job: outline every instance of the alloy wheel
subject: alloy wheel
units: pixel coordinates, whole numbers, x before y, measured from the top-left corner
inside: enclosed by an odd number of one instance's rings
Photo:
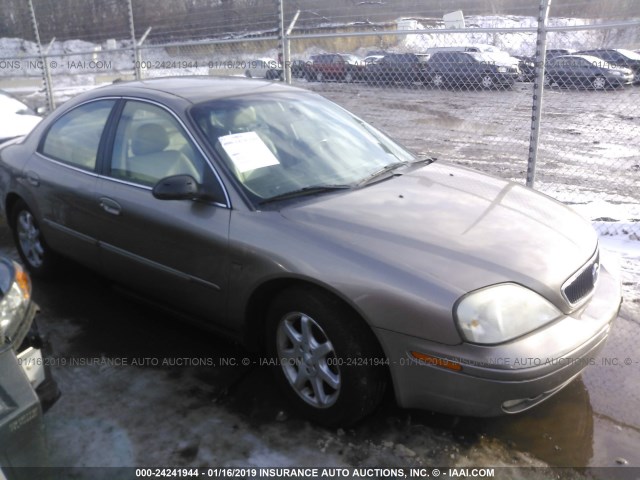
[[[284,316],[280,321],[277,329],[276,344],[277,352],[283,373],[296,394],[310,405],[317,408],[329,408],[337,401],[341,386],[341,376],[334,347],[324,331],[314,319],[304,313],[292,312]]]

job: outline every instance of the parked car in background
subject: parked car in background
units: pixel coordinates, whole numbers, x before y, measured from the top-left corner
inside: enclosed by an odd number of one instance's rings
[[[22,140],[0,148],[0,207],[9,220],[19,252],[34,275],[53,275],[59,256],[69,256],[153,301],[163,304],[266,355],[284,395],[309,419],[332,426],[351,424],[376,409],[390,383],[399,405],[471,416],[487,416],[518,413],[538,405],[575,379],[604,345],[621,303],[620,280],[599,251],[598,237],[591,225],[571,209],[524,186],[410,152],[358,117],[314,93],[276,83],[234,78],[197,77],[152,79],[97,88],[66,102]],[[532,356],[543,363],[518,362]]]
[[[397,53],[386,55],[376,63],[367,65],[366,72],[367,83],[376,85],[381,84],[401,83],[405,84],[420,83],[424,83],[426,78],[425,75],[426,65],[429,55],[425,54],[405,53]]]
[[[51,376],[48,344],[41,338],[34,320],[38,308],[31,298],[31,283],[28,273],[17,263],[4,257],[0,257],[0,439],[0,478],[11,480],[29,480],[34,478],[34,472],[20,467],[48,466],[47,450],[44,434],[42,414],[55,403],[59,396],[58,386]],[[23,242],[29,241],[24,238],[19,240]]]
[[[486,44],[470,44],[466,45],[442,46],[435,47],[431,47],[427,48],[426,53],[432,55],[438,52],[473,52],[477,53],[479,52],[498,53],[502,51],[499,48],[492,45]]]
[[[291,62],[291,73],[292,77],[297,78],[306,78],[308,68],[311,62],[303,60],[298,59]]]
[[[364,61],[365,66],[368,66],[379,63],[379,61],[383,59],[385,55],[371,55],[367,56],[363,59]]]
[[[555,57],[560,56],[568,55],[572,54],[572,51],[568,49],[547,49],[546,52],[546,59],[549,60]]]
[[[535,80],[535,63],[532,57],[515,55],[515,57],[518,61],[519,74],[517,80],[523,82],[530,82]]]
[[[631,69],[634,73],[634,83],[640,83],[640,54],[630,50],[622,49],[597,49],[593,50],[588,50],[577,52],[577,54],[588,55],[599,58],[612,65],[620,67],[625,67]]]
[[[351,82],[362,79],[364,75],[365,67],[362,59],[354,55],[346,54],[331,53],[313,56],[311,64],[307,67],[307,80],[312,81],[320,81],[335,80],[347,82]]]
[[[617,67],[599,58],[587,55],[582,55],[575,54],[555,57],[547,62],[544,81],[547,86],[557,85],[562,86],[600,90],[619,87],[631,84],[634,79],[633,71],[627,68]]]
[[[41,117],[36,114],[33,110],[21,101],[9,93],[4,91],[0,90],[0,143],[16,137],[22,136],[28,133],[41,121]]]
[[[499,58],[487,53],[447,51],[435,52],[428,61],[426,71],[427,81],[435,87],[459,87],[480,86],[484,88],[511,87],[515,82],[519,74],[518,67],[508,63],[502,64]]]
[[[281,71],[281,66],[279,65],[277,60],[266,57],[255,59],[244,62],[246,68],[245,71],[245,76],[248,78],[261,78],[274,79],[279,78],[279,71]]]

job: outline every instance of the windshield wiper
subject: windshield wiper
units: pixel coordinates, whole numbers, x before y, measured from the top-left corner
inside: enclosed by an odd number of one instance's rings
[[[430,164],[436,161],[438,159],[435,157],[423,157],[420,155],[421,158],[419,158],[415,160],[410,162],[409,165],[414,166],[412,165],[426,164]]]
[[[281,193],[258,202],[259,206],[276,201],[296,197],[321,193],[339,190],[351,189],[353,187],[350,185],[337,184],[339,185],[317,185],[307,186],[299,189]]]
[[[405,161],[395,162],[387,165],[375,171],[367,176],[355,185],[358,186],[362,186],[369,183],[373,180],[385,174],[403,166],[409,165],[409,162]]]

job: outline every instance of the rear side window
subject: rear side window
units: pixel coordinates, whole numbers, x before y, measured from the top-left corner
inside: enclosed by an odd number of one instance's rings
[[[116,100],[100,100],[83,105],[72,110],[55,121],[48,131],[41,146],[41,153],[49,157],[86,170],[95,170],[99,144],[102,134],[110,113]]]

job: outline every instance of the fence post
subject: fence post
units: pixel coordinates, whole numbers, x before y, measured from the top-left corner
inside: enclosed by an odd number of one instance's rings
[[[128,12],[130,33],[132,44],[134,75],[136,80],[141,80],[141,71],[140,60],[137,41],[135,33],[135,27],[133,13],[132,0],[127,0],[127,4]]]
[[[284,18],[284,5],[283,0],[277,0],[278,4],[278,51],[278,63],[282,65],[283,71],[283,75],[286,75],[286,63],[287,47],[288,39],[285,39]]]
[[[545,80],[544,82],[546,61],[546,44],[547,26],[550,7],[552,0],[540,0],[535,57],[536,72],[534,84],[534,90],[532,110],[531,133],[530,140],[526,184],[529,188],[534,188],[536,172],[536,166],[540,135],[540,128]]]
[[[55,109],[55,101],[53,97],[52,81],[46,55],[43,52],[40,38],[39,31],[32,0],[28,0],[29,11],[36,42],[39,56],[40,56],[42,63],[42,68],[43,84],[45,89],[45,93],[47,105],[47,111],[50,112]]]

